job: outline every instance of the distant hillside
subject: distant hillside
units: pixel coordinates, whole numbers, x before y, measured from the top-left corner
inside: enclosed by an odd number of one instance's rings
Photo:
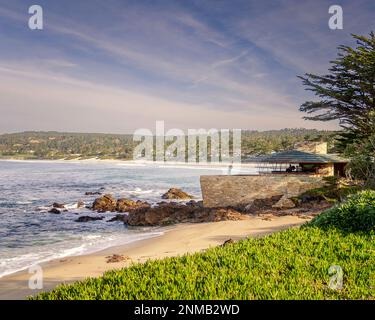
[[[120,159],[132,159],[133,145],[132,135],[107,134],[87,133],[71,133],[49,132],[22,132],[24,133],[6,134],[0,135],[0,157],[5,158],[37,159],[88,158],[97,157],[103,159],[107,158]]]
[[[0,135],[0,158],[33,159],[73,159],[80,158],[119,159],[123,160],[132,159],[134,146],[138,143],[133,142],[133,136],[129,134],[74,133],[53,132],[24,132],[18,133]],[[322,140],[329,142],[329,146],[333,149],[335,132],[329,131],[322,131],[306,129],[284,129],[259,132],[257,131],[242,131],[242,156],[261,154],[293,148],[294,144],[298,142]]]

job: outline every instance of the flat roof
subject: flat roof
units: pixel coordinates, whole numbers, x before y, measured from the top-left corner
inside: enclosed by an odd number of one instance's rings
[[[291,150],[289,151],[285,151],[263,156],[255,157],[247,160],[246,162],[265,163],[296,163],[315,164],[338,163],[347,163],[350,161],[335,154],[322,154],[312,153],[295,150]]]

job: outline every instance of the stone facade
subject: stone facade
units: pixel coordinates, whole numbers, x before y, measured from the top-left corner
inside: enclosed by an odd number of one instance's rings
[[[265,199],[274,196],[278,196],[282,195],[284,199],[294,197],[308,190],[320,187],[324,185],[324,180],[320,177],[316,177],[308,175],[297,175],[280,174],[276,175],[239,175],[231,176],[219,175],[201,176],[200,181],[203,199],[203,205],[208,208],[217,207],[235,206],[240,205],[246,205],[257,199]]]

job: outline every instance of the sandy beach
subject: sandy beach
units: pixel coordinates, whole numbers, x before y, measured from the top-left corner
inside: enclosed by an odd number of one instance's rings
[[[98,277],[106,271],[125,267],[135,263],[141,263],[151,259],[159,259],[170,256],[177,256],[182,254],[202,251],[208,248],[222,244],[226,240],[231,239],[235,241],[249,237],[257,237],[299,225],[307,221],[297,216],[283,216],[266,219],[259,217],[250,217],[246,220],[236,221],[229,221],[195,224],[182,224],[171,227],[161,236],[136,242],[121,246],[113,247],[88,255],[77,256],[54,260],[41,264],[43,271],[43,291],[51,290],[60,283],[69,283],[89,277]],[[0,278],[0,299],[24,299],[28,296],[36,294],[39,290],[32,290],[28,288],[28,281],[31,275],[25,270]],[[127,256],[130,260],[112,263],[107,262],[107,257],[116,254]]]

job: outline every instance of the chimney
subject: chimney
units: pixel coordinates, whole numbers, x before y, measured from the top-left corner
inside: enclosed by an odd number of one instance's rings
[[[295,149],[299,151],[307,152],[311,153],[320,154],[327,154],[327,148],[328,150],[327,142],[302,142],[304,143],[299,143],[295,145]]]

